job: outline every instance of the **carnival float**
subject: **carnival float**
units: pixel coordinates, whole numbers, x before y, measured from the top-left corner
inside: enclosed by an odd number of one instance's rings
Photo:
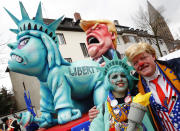
[[[39,4],[35,18],[31,20],[21,1],[19,2],[22,18],[21,20],[15,17],[10,11],[5,8],[6,11],[18,27],[18,29],[9,29],[13,32],[17,34],[17,41],[8,45],[12,50],[10,54],[11,58],[8,63],[8,67],[11,71],[36,77],[40,82],[40,105],[41,117],[34,116],[32,109],[27,112],[22,113],[18,118],[20,124],[26,126],[35,121],[42,128],[44,128],[50,131],[61,130],[89,130],[90,122],[87,113],[94,105],[99,106],[106,100],[110,90],[109,85],[105,79],[107,72],[111,71],[111,69],[120,70],[124,68],[129,72],[134,69],[127,65],[125,60],[121,61],[118,57],[116,49],[116,41],[117,33],[114,25],[107,21],[93,21],[89,22],[85,21],[81,21],[81,27],[87,34],[88,51],[90,55],[94,60],[84,60],[71,63],[67,62],[62,56],[59,50],[59,43],[55,32],[59,24],[62,20],[63,16],[48,25],[43,22],[41,3]],[[89,27],[93,27],[90,29],[102,28],[103,30],[99,36],[94,33],[87,33]],[[112,33],[101,35],[105,29],[108,32],[109,27]],[[130,73],[127,76],[135,79]],[[99,43],[95,47],[93,42]],[[107,61],[109,64],[103,67]],[[107,42],[108,41],[110,43],[103,43],[103,40]],[[133,82],[130,82],[129,85],[132,86]],[[110,39],[106,38],[110,37]],[[103,49],[103,51],[99,50]]]

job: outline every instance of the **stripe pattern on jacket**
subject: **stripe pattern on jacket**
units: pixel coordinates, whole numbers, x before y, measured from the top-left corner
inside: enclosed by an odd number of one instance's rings
[[[153,112],[155,113],[160,117],[159,119],[163,118],[163,121],[161,122],[160,123],[166,126],[161,126],[164,127],[168,130],[174,130],[172,124],[166,121],[170,121],[171,118],[172,122],[177,129],[180,129],[179,124],[180,126],[180,114],[177,114],[180,112],[178,106],[179,108],[179,97],[180,83],[176,76],[175,76],[173,71],[165,66],[158,63],[158,66],[161,71],[161,74],[168,79],[166,85],[166,89],[168,92],[169,97],[174,96],[175,96],[176,100],[176,103],[174,100],[170,100],[169,102],[169,106],[168,110],[165,108],[164,110],[164,108],[165,107],[161,108],[161,104],[160,106],[156,106],[154,105],[150,107],[159,107],[159,109],[163,109],[163,111]],[[138,88],[140,93],[144,94],[145,93],[144,86],[145,87],[147,87],[147,85],[143,79],[144,78],[139,77]],[[150,108],[149,107],[154,123],[158,129],[158,126],[156,121],[154,117]],[[167,78],[167,76],[170,76],[170,78]],[[152,110],[156,110],[158,109],[154,109]],[[145,89],[149,89],[147,88],[145,88]],[[173,86],[172,88],[170,87]],[[152,97],[151,99],[153,99]],[[153,103],[152,101],[151,103]],[[166,113],[165,110],[166,109]],[[146,91],[147,93],[147,90]]]

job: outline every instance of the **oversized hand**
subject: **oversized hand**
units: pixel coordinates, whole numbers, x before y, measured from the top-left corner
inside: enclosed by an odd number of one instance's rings
[[[57,124],[57,119],[53,119],[52,115],[51,114],[46,112],[42,112],[42,114],[40,118],[35,117],[34,120],[34,121],[39,123],[39,125],[41,128],[44,127],[49,127],[54,125]]]
[[[58,110],[58,122],[59,124],[63,124],[73,120],[77,119],[81,117],[81,113],[79,109],[75,109],[67,108],[66,109],[62,109]]]
[[[21,113],[18,117],[17,115],[17,118],[19,123],[24,127],[25,127],[29,124],[34,120],[34,116],[28,111],[26,112]]]
[[[38,123],[41,128],[44,127],[49,127],[54,125],[57,124],[57,119],[53,119],[51,114],[46,112],[42,112],[42,114],[40,118],[35,117],[28,111],[26,112],[21,113],[18,117],[17,115],[17,118],[19,123],[24,127],[28,126],[28,124],[32,123],[30,122],[34,122]]]

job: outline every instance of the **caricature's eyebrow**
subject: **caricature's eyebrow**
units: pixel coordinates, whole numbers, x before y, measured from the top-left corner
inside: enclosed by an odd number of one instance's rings
[[[29,39],[31,37],[27,35],[25,36],[19,38],[21,39],[17,40],[20,42],[26,39]]]
[[[23,32],[22,32],[17,35],[17,39],[18,39],[24,36],[25,35],[33,36],[39,38],[41,37],[41,34],[36,31],[27,31],[29,32],[25,31]]]
[[[99,24],[100,23],[96,23],[92,28],[93,29],[95,29]]]
[[[17,39],[21,39],[23,36],[28,35],[30,34],[27,32],[21,32],[17,35]]]

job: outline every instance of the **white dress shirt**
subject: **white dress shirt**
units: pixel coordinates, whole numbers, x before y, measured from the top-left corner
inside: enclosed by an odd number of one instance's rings
[[[155,100],[158,104],[162,105],[156,90],[156,87],[155,84],[151,81],[157,78],[159,75],[158,82],[158,83],[163,91],[166,97],[168,97],[168,93],[166,89],[167,82],[163,77],[163,76],[160,72],[157,66],[156,65],[156,70],[154,74],[152,76],[148,77],[144,77],[144,79],[145,79],[147,84],[149,88],[152,93],[153,96]]]

